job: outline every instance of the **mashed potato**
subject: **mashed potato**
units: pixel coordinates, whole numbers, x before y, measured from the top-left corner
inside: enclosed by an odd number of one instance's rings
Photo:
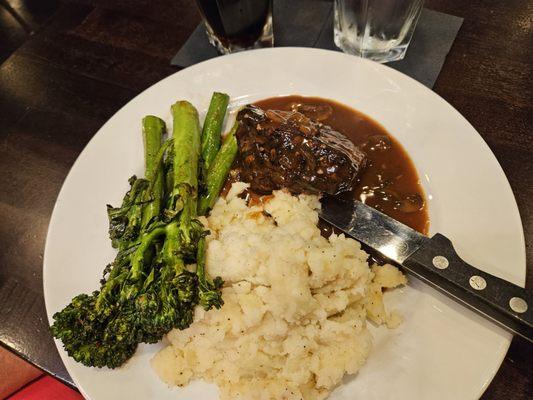
[[[371,349],[371,336],[366,327],[366,317],[379,324],[398,325],[399,316],[387,314],[382,301],[382,289],[404,284],[406,278],[392,265],[370,268],[366,261],[367,257],[357,241],[335,234],[328,239],[322,237],[317,227],[319,202],[317,196],[307,195],[293,196],[281,190],[250,207],[238,196],[247,185],[236,182],[225,199],[219,199],[209,218],[204,222],[212,233],[208,236],[207,268],[211,276],[221,276],[224,280],[223,297],[225,304],[221,309],[207,312],[197,308],[194,324],[184,331],[174,330],[168,334],[169,345],[153,357],[152,366],[163,381],[171,385],[185,385],[192,379],[200,378],[218,384],[222,400],[237,399],[323,399],[338,385],[345,374],[355,374],[364,363]]]

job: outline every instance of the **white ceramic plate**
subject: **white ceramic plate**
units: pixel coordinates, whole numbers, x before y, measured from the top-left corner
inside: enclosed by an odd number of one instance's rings
[[[109,120],[92,139],[73,166],[60,192],[49,227],[44,260],[44,290],[48,316],[65,306],[74,295],[97,288],[102,269],[115,255],[107,237],[106,203],[118,204],[127,188],[127,179],[134,173],[142,175],[143,155],[140,125],[141,118],[147,114],[154,114],[170,120],[169,106],[178,99],[188,99],[202,111],[206,110],[212,92],[216,90],[231,94],[233,107],[270,96],[298,94],[331,98],[360,110],[378,121],[403,144],[415,163],[428,197],[432,233],[439,231],[450,237],[465,260],[491,273],[518,284],[523,284],[525,276],[525,246],[519,213],[508,182],[496,159],[477,132],[455,109],[426,87],[388,67],[336,52],[297,48],[278,48],[239,53],[210,60],[181,71],[159,82],[132,100]],[[397,330],[377,329],[375,333],[375,347],[367,363],[356,377],[350,377],[331,395],[330,399],[477,399],[493,378],[509,346],[511,336],[412,278],[409,286],[392,294],[398,301],[406,321]],[[118,399],[217,399],[216,386],[197,382],[183,389],[171,389],[159,381],[149,365],[149,360],[161,345],[142,346],[128,364],[117,370],[87,368],[69,359],[57,341],[60,353],[69,372],[84,395],[91,400]]]

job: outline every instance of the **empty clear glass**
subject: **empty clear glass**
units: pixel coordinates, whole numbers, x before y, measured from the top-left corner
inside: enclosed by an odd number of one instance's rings
[[[423,6],[423,0],[335,0],[334,40],[336,45],[345,52],[374,60],[381,63],[398,60],[404,57]]]

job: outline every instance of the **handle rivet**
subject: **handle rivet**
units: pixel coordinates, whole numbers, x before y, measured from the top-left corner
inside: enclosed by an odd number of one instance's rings
[[[522,313],[526,312],[528,308],[528,303],[527,305],[526,301],[519,297],[514,297],[510,299],[509,304],[510,308],[515,312],[518,313]]]
[[[432,260],[434,267],[442,270],[448,268],[449,264],[449,262],[447,258],[443,256],[437,255],[439,256],[435,256]]]
[[[469,280],[470,285],[473,289],[477,290],[481,290],[485,289],[487,285],[486,280],[482,277],[477,275],[473,275]]]

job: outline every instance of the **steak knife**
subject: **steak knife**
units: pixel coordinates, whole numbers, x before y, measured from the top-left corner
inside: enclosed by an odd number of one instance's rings
[[[533,343],[533,298],[532,293],[523,288],[478,269],[462,260],[455,251],[451,241],[439,232],[430,238],[418,232],[369,206],[357,201],[349,201],[330,196],[321,198],[322,209],[319,213],[320,218],[352,237],[377,251],[389,259],[401,265],[406,270],[420,279],[515,334],[519,335]]]

